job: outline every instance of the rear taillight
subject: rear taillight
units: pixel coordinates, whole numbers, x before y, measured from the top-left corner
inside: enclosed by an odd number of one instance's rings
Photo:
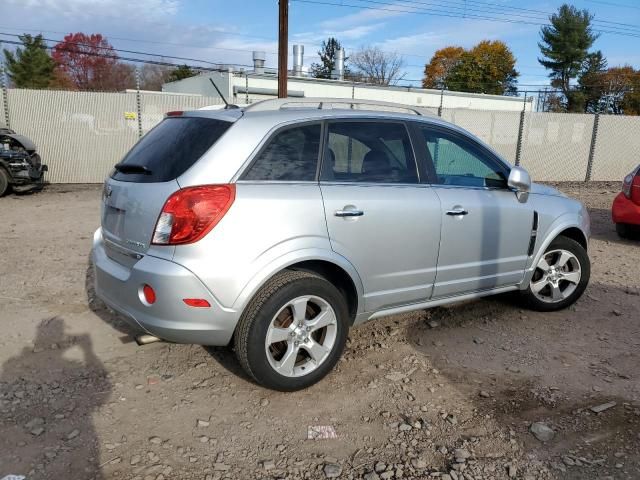
[[[629,197],[635,204],[640,205],[640,173],[637,173],[633,179],[631,185],[631,191]]]
[[[163,245],[173,245],[193,243],[205,236],[223,217],[231,206],[235,198],[235,185],[230,183],[225,185],[208,185],[184,188],[171,195],[166,202],[156,224],[152,240],[152,244]]]
[[[628,198],[632,197],[631,196],[631,188],[633,181],[634,177],[635,179],[634,173],[631,173],[624,178],[623,182],[622,191],[624,195]]]

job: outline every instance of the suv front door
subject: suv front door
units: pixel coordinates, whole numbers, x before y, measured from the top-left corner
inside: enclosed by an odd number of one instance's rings
[[[440,203],[432,188],[420,183],[412,146],[405,124],[401,122],[387,121],[344,120],[327,122],[321,179],[321,188],[330,242],[333,250],[348,259],[360,274],[364,289],[366,312],[427,300],[431,295],[436,272],[440,234]]]
[[[520,203],[513,192],[507,186],[509,168],[479,143],[463,134],[448,128],[422,124],[415,126],[418,133],[416,141],[425,155],[434,189],[440,199],[442,207],[442,223],[440,249],[433,298],[449,296],[519,284],[523,277],[533,225],[533,211],[528,204]]]

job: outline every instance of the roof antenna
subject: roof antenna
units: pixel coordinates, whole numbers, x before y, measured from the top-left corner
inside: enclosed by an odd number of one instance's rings
[[[229,104],[225,98],[222,94],[220,90],[215,83],[210,77],[209,79],[210,81],[213,86],[222,100],[225,104],[225,109],[236,109],[240,108],[237,105],[233,104]]]

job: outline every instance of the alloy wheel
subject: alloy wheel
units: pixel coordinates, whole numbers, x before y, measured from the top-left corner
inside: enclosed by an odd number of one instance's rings
[[[327,301],[317,296],[308,295],[295,298],[285,304],[276,314],[269,325],[265,341],[265,348],[269,362],[276,372],[287,377],[299,377],[309,374],[321,365],[330,354],[336,341],[338,324],[334,310]]]
[[[577,257],[569,251],[562,249],[557,249],[545,253],[538,263],[530,284],[530,289],[537,298],[548,303],[555,303],[563,301],[573,294],[577,287],[582,277],[581,266]]]

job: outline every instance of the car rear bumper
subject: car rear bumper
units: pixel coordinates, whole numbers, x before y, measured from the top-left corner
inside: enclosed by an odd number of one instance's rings
[[[640,225],[640,205],[636,204],[629,199],[621,192],[615,198],[612,207],[612,218],[615,223],[629,224],[636,225]]]
[[[239,316],[237,312],[222,307],[202,282],[189,270],[173,262],[148,255],[141,258],[130,269],[108,257],[100,228],[94,235],[92,258],[95,271],[95,290],[98,297],[135,327],[141,328],[150,334],[171,342],[221,346],[227,345],[232,337]],[[150,306],[143,301],[142,289],[145,284],[151,285],[156,294],[156,302]],[[208,300],[211,308],[201,308],[189,307],[182,301],[186,298],[196,298]]]

